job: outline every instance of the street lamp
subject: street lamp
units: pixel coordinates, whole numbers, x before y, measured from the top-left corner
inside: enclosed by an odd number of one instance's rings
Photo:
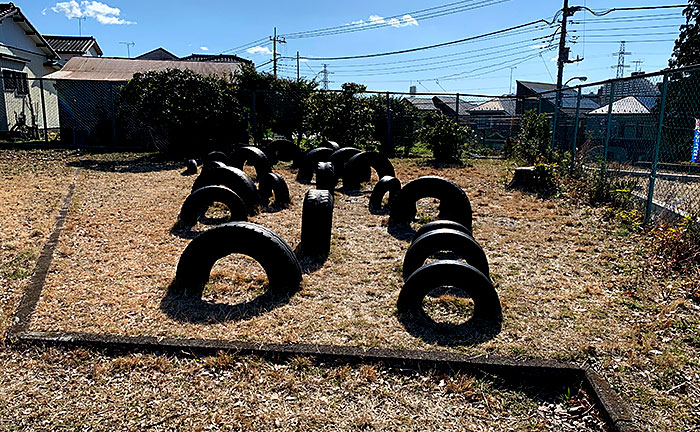
[[[564,87],[566,87],[568,83],[574,80],[578,80],[583,82],[587,81],[588,78],[585,76],[579,76],[577,77],[573,77],[566,81],[564,85]]]

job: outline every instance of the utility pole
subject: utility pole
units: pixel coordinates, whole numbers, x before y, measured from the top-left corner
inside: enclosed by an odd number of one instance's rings
[[[642,70],[641,64],[645,63],[644,62],[643,60],[639,59],[640,60],[635,60],[631,62],[635,64],[635,72],[641,72]]]
[[[276,79],[277,77],[277,62],[278,58],[277,49],[277,43],[286,43],[286,39],[282,37],[278,37],[277,34],[276,27],[274,27],[273,37],[270,37],[270,39],[273,43],[273,75]]]
[[[625,64],[625,56],[632,53],[625,51],[625,41],[620,41],[620,50],[616,53],[611,54],[618,57],[618,61],[617,66],[612,67],[617,69],[616,78],[624,78],[624,72],[625,68],[629,68],[631,66]]]
[[[135,46],[135,42],[131,41],[133,42],[119,42],[119,44],[121,44],[126,45],[127,49],[127,54],[128,58],[132,58],[130,56],[130,48],[131,46]]]
[[[512,86],[513,70],[518,68],[516,66],[512,66],[511,68],[510,66],[510,71],[509,88],[509,94],[512,94]]]
[[[554,150],[557,125],[557,117],[561,106],[562,92],[562,87],[564,68],[564,64],[576,62],[583,60],[582,58],[578,57],[574,60],[570,60],[569,57],[570,50],[566,45],[567,26],[568,18],[582,8],[578,7],[569,8],[568,0],[564,0],[562,11],[562,20],[560,38],[558,50],[558,59],[557,63],[558,69],[557,73],[556,92],[554,116],[554,121],[552,135],[552,150]]]
[[[297,81],[300,81],[300,60],[299,51],[297,51],[296,59],[297,75]]]
[[[322,80],[323,88],[324,90],[328,90],[328,84],[332,81],[329,81],[328,76],[328,75],[333,73],[327,71],[327,64],[323,64],[323,68],[322,72],[321,72],[323,76]]]

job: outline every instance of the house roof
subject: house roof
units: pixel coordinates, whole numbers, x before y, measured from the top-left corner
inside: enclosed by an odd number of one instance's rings
[[[520,84],[536,93],[541,93],[556,90],[556,84],[550,83],[535,82],[515,80],[517,84]]]
[[[135,59],[161,60],[178,60],[178,57],[167,50],[161,47],[159,47],[135,57]]]
[[[441,104],[445,106],[453,112],[455,112],[457,103],[457,97],[447,96],[434,96],[433,101],[436,106],[438,106]],[[459,111],[458,115],[469,115],[469,110],[474,107],[474,105],[460,98],[459,101]]]
[[[94,47],[98,55],[102,57],[103,53],[93,36],[67,36],[45,35],[44,37],[51,47],[60,54],[84,54]]]
[[[24,30],[28,38],[32,39],[36,46],[46,54],[50,59],[57,59],[60,57],[56,52],[30,22],[17,6],[10,2],[11,3],[0,3],[0,19],[4,19],[10,17]]]
[[[216,54],[196,54],[194,53],[188,56],[180,58],[180,60],[185,61],[213,62],[226,63],[242,63],[253,64],[252,60],[245,59],[235,55]]]
[[[486,113],[484,112],[493,113],[501,113],[507,115],[515,115],[516,109],[516,102],[515,98],[497,98],[485,102],[469,109],[469,113]]]
[[[433,102],[432,98],[423,98],[412,96],[405,98],[405,100],[412,104],[416,108],[423,111],[438,111],[438,109]]]
[[[645,97],[629,96],[613,102],[612,107],[612,114],[627,114],[631,115],[646,114],[650,114],[652,109],[656,104],[656,97]],[[609,105],[608,104],[587,113],[590,115],[608,115]]]
[[[62,69],[46,76],[45,78],[61,80],[110,81],[124,82],[130,80],[136,72],[159,71],[170,69],[190,70],[203,75],[212,75],[226,77],[240,69],[240,64],[230,63],[198,62],[147,60],[95,57],[72,57]]]

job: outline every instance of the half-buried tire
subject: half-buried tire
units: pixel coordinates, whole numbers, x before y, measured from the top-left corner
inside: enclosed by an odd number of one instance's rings
[[[241,170],[233,167],[216,167],[207,171],[203,171],[195,181],[192,190],[195,190],[205,186],[218,185],[226,186],[237,194],[244,202],[249,215],[255,215],[260,205],[260,196],[251,178]]]
[[[392,202],[396,197],[401,188],[401,184],[400,180],[392,176],[384,176],[376,184],[370,196],[369,203],[369,209],[371,213],[377,213],[383,210],[383,206],[382,205],[384,196],[388,193],[389,197],[387,207],[390,208]]]
[[[217,202],[223,204],[228,208],[230,215],[229,221],[247,221],[247,210],[244,202],[237,194],[227,187],[221,186],[205,186],[194,191],[186,198],[181,208],[179,216],[179,225],[183,228],[188,228],[194,226],[198,220],[206,211],[211,205]]]
[[[302,272],[299,262],[291,249],[277,234],[262,226],[247,222],[231,222],[213,228],[204,232],[191,241],[183,252],[178,263],[175,280],[176,285],[186,297],[200,299],[214,264],[223,257],[236,253],[246,255],[257,261],[267,274],[269,291],[278,294],[292,294],[298,289],[302,280]]]
[[[500,321],[502,317],[501,307],[497,292],[488,278],[471,265],[452,260],[446,260],[430,263],[421,267],[409,276],[402,287],[397,303],[398,313],[423,313],[423,300],[434,289],[446,287],[453,287],[464,291],[472,298],[474,305],[472,319],[491,322]]]
[[[333,152],[328,160],[334,164],[335,173],[337,179],[343,178],[343,170],[345,165],[350,158],[355,155],[361,153],[361,150],[353,147],[345,147]],[[364,177],[371,177],[370,168],[367,168],[366,173],[362,173]]]
[[[281,175],[277,173],[267,173],[260,178],[259,183],[259,191],[261,198],[261,204],[264,206],[269,205],[270,199],[274,196],[274,207],[284,208],[288,206],[290,202],[290,197],[287,183]]]
[[[413,243],[417,238],[426,233],[433,230],[444,229],[450,229],[462,232],[474,238],[472,232],[463,225],[457,222],[452,221],[448,220],[435,220],[437,221],[432,221],[421,226],[416,232],[412,240]]]
[[[366,180],[363,174],[367,172],[368,167],[374,168],[379,179],[386,176],[395,177],[395,170],[388,158],[376,152],[362,152],[351,157],[345,165],[343,169],[343,187],[348,190],[354,190],[359,189],[362,182]]]
[[[331,162],[318,162],[316,169],[316,189],[334,191],[336,184],[336,180],[334,166]]]
[[[320,143],[318,147],[321,148],[329,148],[333,150],[334,151],[338,150],[341,148],[339,144],[333,141],[327,140],[325,140]]]
[[[232,159],[232,165],[241,170],[245,164],[254,166],[256,173],[256,179],[259,180],[264,175],[271,172],[271,164],[264,152],[256,147],[251,146],[247,146],[236,149]]]
[[[204,160],[204,164],[211,162],[221,162],[225,164],[225,165],[229,165],[230,163],[230,159],[227,154],[221,151],[212,151],[205,156]]]
[[[424,265],[425,261],[432,256],[440,252],[449,252],[464,260],[487,277],[490,277],[488,261],[485,253],[481,247],[471,236],[459,231],[448,229],[438,229],[429,231],[414,240],[405,255],[403,263],[403,278],[407,278],[420,267]]]
[[[327,190],[308,190],[304,198],[302,213],[302,221],[300,249],[300,255],[305,256],[328,256],[330,249],[334,201],[332,193]]]
[[[307,183],[311,181],[314,172],[319,162],[325,162],[329,160],[329,158],[333,152],[333,149],[323,147],[314,149],[306,153],[299,167],[297,175],[297,181]]]
[[[413,221],[417,213],[416,203],[423,198],[435,198],[440,201],[438,218],[455,221],[465,226],[468,230],[472,231],[472,211],[469,199],[464,191],[455,183],[445,178],[434,176],[426,176],[414,180],[404,185],[391,207],[389,224],[398,224],[409,223]]]

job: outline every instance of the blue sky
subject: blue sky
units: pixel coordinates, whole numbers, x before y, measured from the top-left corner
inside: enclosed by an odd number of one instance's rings
[[[83,34],[95,36],[106,56],[126,56],[126,46],[119,42],[134,42],[132,56],[161,46],[178,55],[194,53],[220,53],[243,45],[245,49],[230,51],[261,64],[271,59],[269,42],[250,43],[271,36],[275,25],[279,35],[289,35],[279,50],[284,57],[294,57],[297,51],[307,57],[333,57],[376,53],[430,45],[487,33],[543,18],[550,19],[562,5],[562,1],[484,0],[457,2],[446,0],[426,0],[332,2],[311,0],[297,1],[240,2],[216,0],[185,2],[158,0],[50,1],[42,0],[14,1],[42,34],[78,34],[79,14],[87,18],[82,22]],[[372,90],[407,91],[410,85],[417,85],[418,91],[471,93],[493,95],[509,93],[511,66],[514,79],[553,82],[556,77],[556,50],[548,48],[548,38],[556,29],[542,26],[522,30],[506,36],[406,54],[375,58],[339,61],[305,61],[301,63],[301,75],[310,78],[317,75],[326,63],[330,72],[331,88],[338,88],[342,82],[352,81],[365,84]],[[620,41],[626,40],[628,75],[636,66],[648,72],[665,68],[682,20],[681,9],[615,12],[599,18],[579,11],[572,19],[571,58],[581,56],[585,60],[565,67],[565,78],[584,75],[592,82],[613,77]],[[570,5],[584,5],[595,10],[622,7],[679,4],[678,0],[618,0],[614,2],[598,0],[572,1]],[[318,37],[294,38],[291,33],[345,25],[357,31]],[[407,13],[448,4],[457,3],[445,9],[434,9],[431,13],[454,12],[454,8],[469,6],[470,10],[424,19]],[[284,58],[280,62],[280,75],[296,77],[296,60]],[[398,21],[386,23],[389,16],[398,16]],[[370,23],[378,23],[374,29],[363,29]],[[641,65],[632,64],[633,60],[643,60]]]

